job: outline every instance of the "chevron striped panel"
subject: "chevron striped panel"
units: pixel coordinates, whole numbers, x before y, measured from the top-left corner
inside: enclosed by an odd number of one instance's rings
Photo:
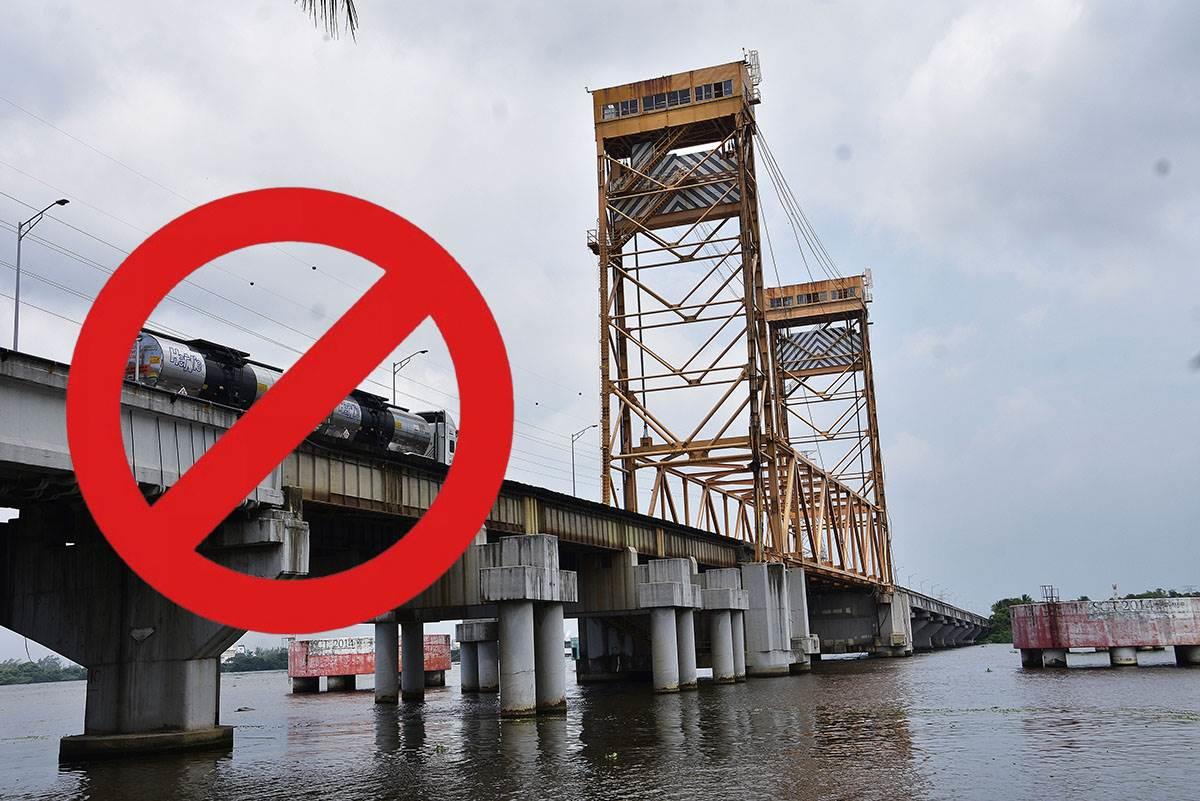
[[[797,372],[821,369],[844,369],[852,366],[860,359],[862,350],[861,336],[858,331],[839,326],[819,328],[788,333],[779,337],[776,354],[781,368],[786,371]]]
[[[737,168],[736,159],[710,151],[670,155],[657,159],[651,142],[634,146],[631,161],[634,169],[644,173],[663,183],[669,183],[687,174],[687,183],[710,181],[715,176],[727,179],[673,191],[664,204],[652,210],[654,215],[708,208],[719,203],[737,203],[740,199],[737,183]],[[662,202],[662,196],[653,194],[624,198],[610,196],[610,204],[622,214],[637,219]],[[647,179],[639,179],[628,192],[635,194],[653,190],[659,185]]]

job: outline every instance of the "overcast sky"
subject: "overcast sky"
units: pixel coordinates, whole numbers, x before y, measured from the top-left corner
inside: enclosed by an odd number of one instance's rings
[[[758,121],[794,190],[844,274],[874,270],[872,342],[897,577],[982,612],[994,599],[1057,584],[1065,597],[1199,584],[1200,373],[1189,364],[1200,351],[1200,180],[1199,7],[1192,3],[814,4],[490,4],[361,2],[358,39],[329,40],[288,0],[134,2],[16,4],[0,27],[0,194],[0,322],[11,320],[13,223],[61,195],[73,202],[46,221],[25,245],[23,289],[22,349],[68,361],[77,331],[78,321],[109,271],[151,231],[200,202],[250,188],[302,184],[356,194],[404,214],[439,240],[473,276],[500,322],[514,369],[518,424],[510,477],[564,491],[570,490],[569,433],[597,421],[596,266],[584,239],[596,216],[594,147],[588,86],[599,87],[739,59],[744,47],[760,50],[764,79]],[[370,285],[374,269],[336,252],[285,244],[233,254],[204,270],[158,312],[155,321],[286,366]],[[395,352],[432,349],[404,370],[401,404],[456,408],[453,368],[434,327],[428,323]],[[599,497],[595,432],[579,441],[579,494]],[[806,280],[796,251],[778,250],[783,281]],[[25,653],[22,638],[0,630],[0,658]],[[767,221],[786,231],[779,204],[764,192]],[[386,369],[366,388],[388,395]]]

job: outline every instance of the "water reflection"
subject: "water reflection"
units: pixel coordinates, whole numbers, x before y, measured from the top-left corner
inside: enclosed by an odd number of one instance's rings
[[[75,791],[76,797],[94,799],[116,799],[128,797],[131,788],[139,788],[142,793],[152,787],[160,798],[199,797],[222,767],[232,764],[232,756],[218,751],[210,753],[162,754],[131,760],[120,759],[93,761],[68,766],[64,765],[64,772],[77,775],[80,780]]]
[[[426,745],[426,720],[421,707],[405,706],[400,713],[400,725],[404,750],[411,754],[419,754]]]
[[[708,798],[1019,798],[1075,792],[1087,798],[1145,797],[1143,765],[1153,764],[1157,797],[1191,797],[1195,779],[1190,755],[1200,748],[1200,672],[1173,669],[1024,671],[1007,648],[969,649],[907,660],[820,663],[811,673],[656,697],[647,684],[568,685],[568,715],[513,721],[500,719],[496,695],[462,696],[454,689],[430,694],[424,706],[376,706],[371,692],[291,697],[283,674],[242,675],[224,687],[222,717],[238,726],[233,754],[177,755],[63,767],[57,765],[57,736],[79,726],[83,691],[51,694],[24,688],[0,688],[1,722],[21,721],[20,736],[0,729],[0,797],[119,799],[301,798],[376,799],[569,798],[573,799]]]
[[[399,750],[401,741],[399,736],[400,714],[398,708],[392,705],[375,705],[374,709],[375,723],[375,747],[377,752],[384,755],[393,753]]]

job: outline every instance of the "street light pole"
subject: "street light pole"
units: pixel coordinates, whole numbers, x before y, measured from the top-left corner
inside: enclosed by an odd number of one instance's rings
[[[47,206],[26,221],[18,221],[17,232],[16,262],[15,267],[16,277],[15,281],[13,335],[12,348],[15,352],[18,348],[19,342],[19,321],[21,274],[21,262],[22,240],[43,217],[48,210],[55,206],[66,206],[69,202],[66,198],[60,198]]]
[[[577,495],[576,483],[575,460],[575,443],[584,434],[588,431],[594,428],[598,428],[598,424],[593,424],[571,435],[571,456],[572,478],[572,494]]]
[[[391,371],[392,377],[392,396],[393,406],[398,405],[397,400],[397,396],[396,377],[399,371],[403,369],[410,361],[418,355],[426,354],[429,350],[419,350],[400,360],[393,362]]]

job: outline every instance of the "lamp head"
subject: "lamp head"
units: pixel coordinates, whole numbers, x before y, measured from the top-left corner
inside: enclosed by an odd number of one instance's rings
[[[69,199],[61,198],[55,201],[54,205],[63,206],[67,205],[69,203]]]

